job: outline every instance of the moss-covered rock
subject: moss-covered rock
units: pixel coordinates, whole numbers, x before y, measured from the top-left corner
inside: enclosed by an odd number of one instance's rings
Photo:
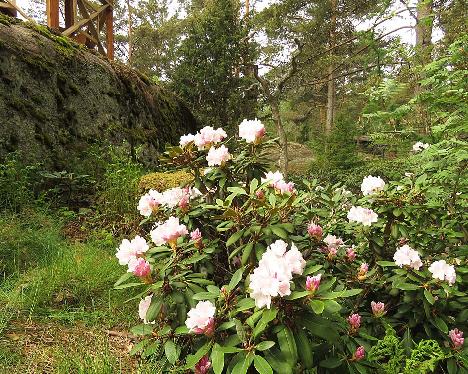
[[[153,163],[166,143],[175,143],[182,134],[195,131],[197,126],[195,119],[185,105],[176,97],[162,87],[153,84],[139,73],[123,65],[110,62],[103,57],[55,33],[46,27],[30,23],[21,23],[15,19],[3,16],[0,20],[0,160],[9,152],[18,151],[29,160],[42,160],[50,169],[63,170],[73,170],[72,163],[82,162],[86,158],[90,148],[100,144],[127,144],[128,149],[134,156],[137,152],[145,162]]]
[[[139,186],[141,192],[146,192],[152,189],[159,191],[163,191],[170,188],[179,187],[184,186],[192,182],[193,182],[194,178],[192,174],[182,171],[176,171],[174,172],[157,172],[148,174],[144,176],[140,179]]]

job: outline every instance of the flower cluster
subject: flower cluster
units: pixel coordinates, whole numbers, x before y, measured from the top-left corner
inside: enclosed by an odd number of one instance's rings
[[[178,238],[187,235],[188,231],[185,225],[179,223],[179,218],[175,217],[170,217],[167,221],[163,223],[156,226],[150,233],[151,238],[155,245],[163,245],[167,243],[174,247]]]
[[[190,200],[195,198],[201,195],[201,193],[198,189],[186,187],[187,188],[174,187],[161,193],[152,189],[140,198],[138,205],[138,209],[141,215],[148,217],[152,214],[154,210],[160,206],[164,206],[171,209],[178,206],[183,209],[187,209]]]
[[[418,271],[422,265],[422,263],[418,252],[413,249],[408,245],[403,245],[402,247],[398,248],[393,257],[396,264],[400,267],[407,266]]]
[[[381,302],[377,302],[373,301],[371,303],[371,308],[374,315],[376,318],[383,316],[385,313],[385,304]]]
[[[310,236],[318,240],[320,240],[321,239],[323,234],[323,230],[321,226],[320,226],[313,221],[309,223],[307,227],[307,231]]]
[[[369,175],[363,179],[361,186],[361,190],[364,196],[369,195],[370,195],[380,191],[385,187],[385,183],[383,179],[379,177],[375,177],[371,175]]]
[[[415,152],[419,152],[428,148],[429,146],[429,144],[427,143],[422,143],[421,141],[417,141],[412,147],[413,151]]]
[[[360,223],[361,223],[365,226],[371,226],[371,224],[377,222],[378,218],[378,215],[371,209],[366,208],[359,206],[352,206],[347,215],[347,217],[350,222],[354,221]]]
[[[359,314],[355,313],[353,314],[351,314],[347,319],[348,322],[350,326],[350,328],[352,332],[356,332],[360,327],[361,323],[361,317]]]
[[[214,318],[216,310],[215,306],[209,301],[200,301],[197,305],[188,312],[188,317],[185,323],[192,333],[193,332],[196,334],[204,334],[208,336],[212,335],[214,331]]]
[[[321,278],[322,274],[318,274],[318,275],[310,277],[311,276],[307,276],[306,281],[306,290],[307,290],[313,293],[314,292],[318,289],[321,281]]]
[[[456,274],[455,269],[453,265],[449,265],[445,260],[440,260],[434,262],[430,265],[429,270],[434,278],[443,281],[447,281],[451,286],[456,280]]]
[[[354,354],[353,355],[352,360],[354,361],[358,361],[362,360],[365,356],[365,350],[363,346],[359,346],[356,350]]]
[[[286,296],[291,294],[290,282],[294,274],[302,274],[306,263],[303,258],[301,253],[294,244],[291,244],[291,249],[287,251],[288,244],[282,240],[277,240],[269,246],[259,262],[259,265],[250,276],[250,295],[255,301],[256,306],[259,308],[265,307],[270,308],[271,304],[271,298],[277,296]]]
[[[248,143],[253,143],[258,144],[261,140],[265,134],[265,128],[261,121],[257,119],[251,120],[244,119],[239,126],[239,137],[243,139]]]
[[[220,142],[227,137],[226,132],[221,128],[215,129],[211,126],[207,126],[203,128],[198,132],[194,136],[193,134],[183,135],[180,139],[179,143],[181,147],[186,147],[188,144],[193,143],[197,146],[199,150],[209,149],[211,146]]]
[[[287,193],[294,193],[295,191],[293,182],[286,182],[282,173],[278,171],[274,172],[270,172],[266,173],[264,177],[261,179],[261,183],[268,183],[269,186],[275,188],[276,191],[282,194]]]
[[[228,161],[232,158],[232,156],[229,152],[228,148],[223,145],[221,145],[221,146],[217,148],[215,147],[211,147],[206,157],[207,163],[208,161],[208,166],[222,166]]]
[[[128,265],[128,272],[131,272],[138,276],[147,276],[150,271],[150,265],[141,257],[147,250],[148,252],[149,247],[145,239],[137,235],[135,238],[130,241],[128,239],[124,239],[121,243],[117,251],[116,256],[119,261],[119,265]]]

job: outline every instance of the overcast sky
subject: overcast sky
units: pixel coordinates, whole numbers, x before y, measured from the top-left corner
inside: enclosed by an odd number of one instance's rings
[[[380,25],[379,30],[388,32],[401,26],[414,25],[414,20],[408,12],[405,12]],[[415,40],[414,29],[404,29],[396,32],[393,35],[400,37],[403,43],[414,45]],[[261,10],[266,7],[275,0],[255,0],[250,2],[256,10]],[[24,10],[29,8],[29,0],[17,0],[17,4]],[[436,29],[433,33],[433,41],[439,40],[442,36],[441,31]],[[358,29],[363,30],[367,29],[372,23],[368,22],[358,25]],[[175,0],[172,4],[172,9],[173,11],[177,10],[177,3]],[[417,0],[410,0],[410,5],[412,7]],[[397,5],[394,10],[399,10],[404,8]]]

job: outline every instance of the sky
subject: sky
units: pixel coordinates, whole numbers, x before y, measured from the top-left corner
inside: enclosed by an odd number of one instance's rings
[[[408,11],[392,18],[381,25],[378,30],[386,32],[396,29],[402,26],[414,25],[415,21]],[[414,29],[404,29],[396,32],[391,36],[399,36],[402,42],[410,45],[414,45],[415,37]],[[276,0],[251,0],[251,5],[258,11],[263,9]],[[17,0],[17,4],[24,10],[28,9],[30,4],[29,0]],[[441,30],[435,29],[433,33],[433,41],[435,42],[441,38],[442,34]],[[372,22],[367,22],[358,25],[358,30],[364,30],[368,29]],[[169,9],[175,12],[177,9],[177,2],[173,1]],[[409,6],[414,6],[417,0],[409,0]],[[396,11],[404,8],[404,7],[397,4],[394,9]]]

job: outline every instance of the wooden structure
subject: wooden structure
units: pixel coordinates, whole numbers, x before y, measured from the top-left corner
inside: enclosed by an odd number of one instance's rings
[[[46,4],[47,20],[47,26],[65,36],[70,37],[92,49],[97,49],[101,54],[105,55],[112,61],[114,57],[113,5],[113,0],[97,0],[100,2],[95,2],[91,0],[62,0],[63,9],[60,9],[61,5],[59,0],[47,0]],[[16,0],[0,0],[0,11],[15,18],[19,14],[30,21],[32,19],[16,4]],[[60,25],[60,13],[62,13],[64,18],[64,27]],[[104,30],[105,38],[101,37]]]

